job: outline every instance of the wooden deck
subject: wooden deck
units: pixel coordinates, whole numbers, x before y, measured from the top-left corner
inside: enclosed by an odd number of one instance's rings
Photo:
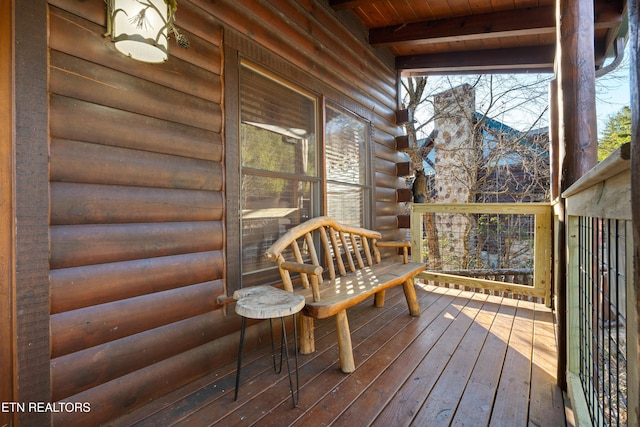
[[[178,425],[201,426],[284,426],[288,425],[311,426],[327,425],[356,427],[363,426],[484,426],[566,426],[563,394],[555,383],[556,363],[556,346],[552,313],[544,305],[420,284],[417,289],[422,311],[421,317],[409,317],[401,286],[388,292],[386,308],[379,309],[365,303],[348,310],[357,369],[353,374],[340,373],[334,326],[331,320],[317,323],[315,354],[299,356],[301,390],[299,406],[292,408],[286,371],[279,375],[273,373],[269,345],[245,355],[238,401],[234,401],[235,364],[231,364],[210,375],[119,419],[113,425],[162,426]]]

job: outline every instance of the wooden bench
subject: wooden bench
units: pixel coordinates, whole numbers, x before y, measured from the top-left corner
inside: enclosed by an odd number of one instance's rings
[[[329,217],[318,217],[292,228],[272,245],[265,254],[266,258],[278,265],[285,290],[304,295],[306,303],[301,313],[299,347],[302,354],[315,352],[313,329],[313,320],[335,316],[342,372],[349,373],[355,370],[351,340],[346,310],[373,295],[375,307],[383,307],[385,290],[393,286],[402,285],[411,316],[419,316],[420,310],[412,279],[426,268],[424,264],[408,262],[408,242],[380,242],[381,236],[379,232],[339,224]],[[404,262],[381,261],[380,247],[395,248],[404,248]],[[294,289],[293,272],[296,285]]]

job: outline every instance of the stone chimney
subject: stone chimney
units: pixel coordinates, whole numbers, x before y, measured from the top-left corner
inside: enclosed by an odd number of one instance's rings
[[[467,83],[449,90],[434,96],[434,106],[436,117],[434,129],[435,169],[435,187],[437,191],[436,202],[451,203],[464,203],[469,201],[472,176],[469,172],[475,160],[473,134],[473,114],[475,110],[475,89]]]
[[[449,90],[434,96],[434,106],[436,117],[434,129],[435,173],[436,203],[466,203],[470,201],[470,189],[473,184],[475,164],[475,149],[473,127],[473,114],[475,110],[475,89],[467,83]],[[436,219],[436,227],[438,231],[438,240],[442,243],[441,252],[441,264],[443,270],[457,270],[467,268],[465,256],[469,238],[470,222],[466,216],[458,214],[437,214]]]

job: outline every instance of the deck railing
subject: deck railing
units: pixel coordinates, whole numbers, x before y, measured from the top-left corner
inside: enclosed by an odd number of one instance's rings
[[[636,425],[637,418],[626,414],[637,414],[639,409],[637,327],[633,278],[633,235],[631,229],[631,197],[629,163],[629,146],[620,149],[598,165],[562,194],[565,201],[566,241],[568,246],[567,289],[567,377],[570,398],[580,425],[609,426]]]
[[[439,284],[448,284],[472,290],[504,295],[519,298],[530,298],[550,304],[551,256],[551,205],[547,203],[467,203],[461,204],[439,203],[411,204],[411,228],[412,260],[427,263],[427,272],[420,274],[420,278]]]

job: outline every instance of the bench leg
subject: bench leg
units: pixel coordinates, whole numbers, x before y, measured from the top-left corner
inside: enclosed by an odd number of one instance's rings
[[[335,315],[336,327],[337,332],[339,349],[341,368],[342,372],[347,373],[352,373],[355,369],[351,339],[346,310],[342,310]]]
[[[420,315],[420,309],[415,290],[413,281],[411,278],[404,282],[403,287],[404,292],[405,296],[411,316],[415,317]]]
[[[381,291],[380,291],[375,294],[374,305],[374,306],[379,308],[384,307],[385,297],[385,291],[383,290]]]
[[[299,323],[299,350],[301,354],[310,354],[315,352],[314,325],[314,319],[310,317],[301,314],[297,316]]]

